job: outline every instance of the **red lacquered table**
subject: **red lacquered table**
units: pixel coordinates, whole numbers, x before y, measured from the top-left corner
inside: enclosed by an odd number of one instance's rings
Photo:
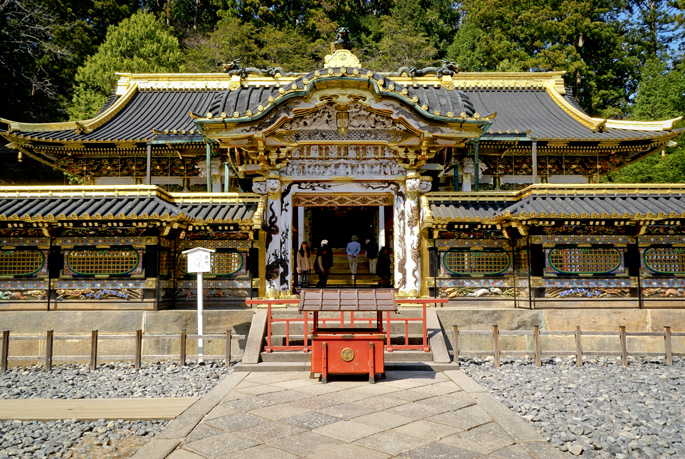
[[[321,373],[323,383],[327,383],[329,374],[369,374],[369,383],[374,383],[376,374],[384,375],[384,344],[386,336],[383,329],[382,313],[389,311],[396,312],[395,291],[390,289],[356,290],[325,290],[302,290],[299,311],[307,313],[311,311],[314,315],[311,334],[312,351],[310,376]],[[345,327],[343,320],[338,328],[319,327],[319,312],[339,312],[344,313],[349,311],[352,315],[355,312],[376,312],[376,327],[371,326],[373,321],[369,321],[370,326],[365,328]]]

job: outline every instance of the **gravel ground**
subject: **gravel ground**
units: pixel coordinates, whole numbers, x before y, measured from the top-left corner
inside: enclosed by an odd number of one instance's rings
[[[93,421],[81,421],[73,419],[44,422],[30,421],[12,421],[0,422],[0,459],[10,458],[35,458],[58,457],[77,459],[122,458],[132,457],[135,451],[153,438],[167,425],[169,421],[107,421],[103,420]]]
[[[227,376],[231,370],[218,362],[208,362],[204,365],[190,364],[184,367],[173,362],[164,362],[153,364],[144,364],[137,371],[132,363],[104,363],[98,365],[96,371],[91,372],[88,364],[69,364],[54,366],[51,372],[45,372],[44,366],[13,367],[0,376],[0,399],[50,398],[55,399],[157,397],[181,397],[202,396],[214,387],[222,378]]]
[[[137,371],[131,363],[102,363],[93,373],[86,364],[69,364],[54,366],[51,372],[45,372],[43,366],[13,367],[0,376],[0,399],[51,398],[56,399],[108,398],[142,397],[140,398],[203,396],[232,371],[219,362],[207,362],[203,365],[191,364],[183,367],[173,362],[161,362],[153,364],[144,364]],[[167,425],[167,421],[83,421],[74,419],[45,422],[0,421],[0,459],[58,457],[77,459],[95,459],[104,458],[121,459],[131,457],[135,451],[149,441]]]
[[[662,360],[650,358],[630,358],[628,367],[621,366],[620,359],[602,358],[587,360],[582,367],[575,367],[575,359],[559,358],[545,360],[539,368],[531,360],[515,359],[502,359],[502,367],[496,368],[489,359],[467,359],[461,368],[516,413],[531,422],[549,442],[572,457],[595,458],[685,458],[685,359],[675,359],[672,366],[665,365]]]

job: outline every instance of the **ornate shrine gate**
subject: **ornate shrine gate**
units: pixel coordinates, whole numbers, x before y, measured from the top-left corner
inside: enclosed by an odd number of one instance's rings
[[[439,96],[436,101],[448,116],[440,116],[440,108],[427,116],[419,111],[417,90],[408,85],[400,86],[380,74],[360,70],[357,59],[348,50],[337,50],[324,71],[317,71],[298,78],[268,97],[268,106],[240,107],[231,119],[225,115],[227,96],[217,100],[223,115],[217,119],[211,114],[195,121],[206,136],[228,151],[236,151],[235,162],[244,165],[242,171],[262,174],[253,179],[253,192],[268,196],[264,211],[267,297],[290,296],[292,269],[291,263],[293,206],[314,205],[339,205],[340,200],[353,205],[393,205],[394,236],[395,283],[400,295],[415,296],[421,291],[421,251],[419,194],[431,191],[431,177],[421,175],[422,167],[445,147],[459,145],[480,135],[491,121],[453,117],[453,113],[464,113],[468,110],[459,93],[440,86],[430,89]],[[258,115],[268,108],[271,112],[265,116]],[[255,105],[264,97],[255,97]]]

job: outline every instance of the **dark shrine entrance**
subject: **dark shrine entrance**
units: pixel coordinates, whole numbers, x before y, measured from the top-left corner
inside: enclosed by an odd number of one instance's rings
[[[356,235],[363,246],[366,239],[376,239],[378,234],[378,207],[366,206],[338,206],[334,207],[311,207],[311,240],[317,244],[323,239],[327,239],[331,248],[345,248],[350,241],[351,236]]]

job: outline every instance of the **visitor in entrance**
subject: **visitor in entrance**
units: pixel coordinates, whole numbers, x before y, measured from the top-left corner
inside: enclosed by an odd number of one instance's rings
[[[299,250],[296,255],[296,260],[297,270],[299,277],[299,288],[309,288],[309,281],[310,273],[312,266],[311,257],[311,253],[307,242],[303,241]]]
[[[372,274],[376,274],[376,267],[378,259],[378,245],[374,240],[366,239],[366,257],[369,263],[369,272]]]
[[[380,278],[379,286],[387,287],[390,286],[390,276],[391,272],[390,267],[390,253],[388,247],[383,247],[379,254],[377,266],[377,273]]]
[[[322,288],[327,286],[327,282],[333,262],[332,252],[328,246],[328,241],[324,239],[321,242],[321,247],[318,249],[315,264],[315,271],[317,271],[319,275],[319,279],[316,285],[316,287]]]
[[[358,238],[356,235],[351,236],[351,242],[347,246],[346,250],[351,274],[356,274],[358,256],[360,252],[361,247],[359,243],[357,242]]]

